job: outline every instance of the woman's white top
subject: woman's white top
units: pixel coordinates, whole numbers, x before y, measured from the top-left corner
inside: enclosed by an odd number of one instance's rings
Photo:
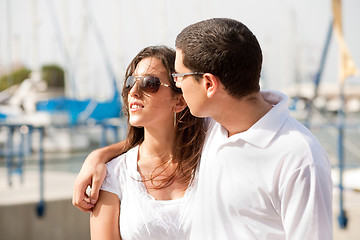
[[[158,240],[165,239],[167,240],[188,239],[189,237],[191,222],[191,201],[195,186],[196,179],[194,179],[192,186],[189,187],[182,198],[173,200],[157,200],[148,193],[146,188],[137,169],[138,150],[137,146],[120,156],[107,163],[107,175],[102,185],[101,190],[107,191],[116,194],[121,202],[120,209],[120,216],[119,223],[121,238],[124,240],[128,239],[145,240],[149,240],[154,239]]]

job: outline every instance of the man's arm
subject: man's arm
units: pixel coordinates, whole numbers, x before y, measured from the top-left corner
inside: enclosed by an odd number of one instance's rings
[[[309,164],[297,169],[290,177],[287,185],[283,188],[281,212],[286,239],[323,240],[333,239],[332,204],[332,182],[330,170],[322,166],[314,164]]]
[[[90,153],[85,160],[79,173],[75,181],[74,186],[73,198],[72,202],[74,206],[85,212],[90,212],[93,208],[97,201],[99,195],[99,191],[103,181],[106,175],[106,163],[112,159],[120,155],[124,152],[125,141],[117,143],[101,148],[95,150]],[[91,188],[90,196],[86,195],[86,190],[89,185]]]

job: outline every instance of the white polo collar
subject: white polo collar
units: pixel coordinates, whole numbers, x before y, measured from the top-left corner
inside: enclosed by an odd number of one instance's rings
[[[251,127],[247,131],[236,134],[228,137],[228,132],[225,128],[221,126],[221,132],[224,138],[227,138],[225,142],[235,142],[241,140],[260,148],[265,148],[271,141],[275,136],[279,130],[283,125],[289,116],[288,104],[287,103],[288,99],[286,95],[280,92],[271,90],[262,90],[261,94],[264,99],[274,107]]]

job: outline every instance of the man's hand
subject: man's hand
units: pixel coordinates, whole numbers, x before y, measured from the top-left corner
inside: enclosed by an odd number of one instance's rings
[[[91,212],[98,199],[99,193],[100,188],[105,178],[106,174],[106,167],[105,163],[118,156],[124,153],[125,141],[122,141],[105,147],[97,149],[90,153],[86,159],[75,181],[74,185],[74,189],[73,198],[72,202],[74,206],[85,212]],[[91,189],[90,194],[87,194],[86,191],[89,186]]]
[[[97,201],[99,195],[99,191],[103,181],[106,175],[106,168],[105,161],[102,161],[100,151],[99,149],[90,153],[86,159],[75,181],[74,186],[74,190],[72,202],[74,206],[84,212],[91,212],[93,208]],[[91,189],[90,196],[85,192],[90,185]]]

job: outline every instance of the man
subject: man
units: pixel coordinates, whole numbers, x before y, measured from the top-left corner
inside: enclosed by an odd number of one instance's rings
[[[262,52],[256,38],[246,26],[236,20],[220,18],[215,18],[196,23],[187,27],[176,38],[176,55],[174,80],[181,89],[192,114],[199,117],[211,117],[210,124],[207,134],[199,169],[199,178],[193,208],[191,239],[332,239],[332,191],[331,168],[327,155],[315,138],[307,129],[289,115],[285,95],[274,91],[260,91],[259,82],[262,60]],[[73,204],[85,211],[94,206],[83,197],[86,186],[92,184],[91,198],[96,201],[98,191],[105,173],[103,163],[121,153],[121,143],[93,152],[85,162],[75,185]]]

